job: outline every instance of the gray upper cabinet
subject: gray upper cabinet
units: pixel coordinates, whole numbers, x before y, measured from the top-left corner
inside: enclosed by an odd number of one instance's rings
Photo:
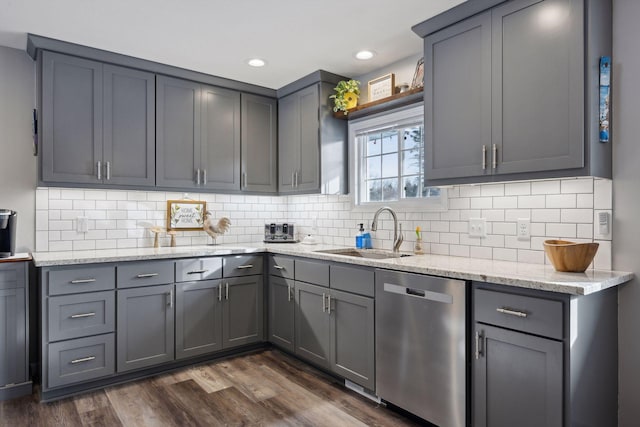
[[[277,101],[271,98],[247,94],[243,93],[241,97],[241,109],[242,113],[241,126],[241,190],[249,192],[272,193],[277,192]]]
[[[333,117],[331,96],[336,83],[347,78],[320,70],[294,82],[279,90],[278,135],[279,173],[278,187],[280,193],[308,193],[345,194],[347,190],[347,121]]]
[[[164,76],[157,76],[156,126],[157,138],[157,170],[156,181],[158,186],[163,187],[189,189],[204,188],[212,190],[238,190],[240,177],[240,92],[205,85],[195,82]]]
[[[505,2],[487,2],[498,6],[479,14],[474,4],[462,5],[413,28],[424,37],[425,59],[425,172],[428,183],[441,184],[588,175],[611,177],[611,144],[598,143],[598,61],[600,56],[611,55],[611,2],[588,0],[512,0]],[[590,9],[590,18],[585,20],[585,7]]]
[[[95,184],[125,186],[153,186],[155,182],[155,137],[153,123],[153,116],[155,97],[154,74],[70,56],[45,51],[42,56],[41,82],[42,86],[41,110],[42,126],[41,181],[47,183]]]

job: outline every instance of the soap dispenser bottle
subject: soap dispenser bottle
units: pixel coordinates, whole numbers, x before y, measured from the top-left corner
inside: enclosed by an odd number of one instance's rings
[[[359,227],[359,231],[357,235],[355,241],[356,239],[355,245],[357,249],[363,249],[364,247],[364,238],[363,240],[364,232],[364,224],[360,222]]]

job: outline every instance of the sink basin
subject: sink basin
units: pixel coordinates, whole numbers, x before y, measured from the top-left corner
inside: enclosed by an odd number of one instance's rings
[[[411,256],[411,254],[404,254],[392,252],[393,251],[375,250],[369,249],[365,250],[349,248],[339,249],[319,250],[313,252],[347,256],[360,258],[377,259],[399,258]]]

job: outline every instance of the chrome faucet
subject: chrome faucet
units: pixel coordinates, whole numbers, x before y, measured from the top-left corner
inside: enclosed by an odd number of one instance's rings
[[[377,210],[374,216],[371,227],[371,231],[377,231],[377,224],[380,213],[386,210],[390,213],[393,219],[394,223],[394,231],[393,252],[399,252],[399,249],[403,241],[402,224],[399,225],[400,232],[398,234],[398,223],[397,216],[393,209],[385,206]]]

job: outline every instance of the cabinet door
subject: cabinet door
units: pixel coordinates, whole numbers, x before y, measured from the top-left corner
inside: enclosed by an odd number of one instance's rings
[[[26,352],[27,346],[26,323],[25,300],[25,289],[8,289],[4,290],[0,289],[0,340],[0,388],[8,384],[18,384],[27,381],[27,367],[26,363],[27,357]]]
[[[173,284],[121,290],[117,291],[117,371],[122,372],[147,367],[174,360],[174,329]]]
[[[252,192],[262,192],[271,193],[277,191],[277,103],[275,99],[245,94],[241,94],[242,123],[241,127],[242,185],[242,190]]]
[[[238,190],[240,186],[240,94],[239,92],[209,86],[203,86],[202,95],[201,147],[200,166],[202,170],[201,185],[206,188],[214,190]]]
[[[279,173],[278,188],[280,193],[287,193],[295,191],[295,174],[299,168],[300,162],[300,98],[298,93],[294,93],[278,100],[278,169]]]
[[[492,73],[493,79],[493,141],[496,145],[498,159],[496,173],[504,174],[508,173],[576,168],[583,166],[584,151],[583,134],[584,109],[583,26],[583,2],[578,0],[515,0],[493,9],[492,39],[493,57]]]
[[[97,62],[44,51],[43,55],[42,70],[42,109],[41,113],[42,125],[41,147],[42,153],[42,180],[51,182],[92,183],[102,182],[98,179],[98,162],[102,160],[102,110],[103,106],[102,75],[102,64]]]
[[[374,330],[375,325],[374,314],[374,299],[338,291],[332,290],[330,299],[328,303],[328,310],[331,316],[331,342],[330,346],[331,356],[331,368],[335,373],[356,383],[370,390],[375,390],[375,353]]]
[[[425,172],[426,180],[435,179],[477,176],[491,173],[490,156],[486,152],[485,163],[483,168],[483,149],[490,151],[491,139],[491,13],[486,12],[456,24],[425,38],[425,92]]]
[[[196,188],[196,172],[200,165],[201,125],[201,88],[198,83],[162,76],[158,76],[156,80],[156,185],[164,187],[187,188]]]
[[[294,281],[290,279],[270,276],[269,281],[269,341],[276,345],[294,353],[294,326],[295,308]]]
[[[320,190],[320,158],[319,121],[319,85],[317,84],[303,90],[298,94],[299,98],[300,132],[300,157],[298,173],[296,183],[296,190],[303,191]]]
[[[516,425],[521,427],[562,426],[563,390],[563,359],[561,342],[476,323],[475,330],[479,335],[479,347],[480,353],[473,363],[473,425],[477,427],[507,427]]]
[[[296,305],[295,314],[295,354],[321,367],[331,369],[330,356],[331,318],[326,309],[326,298],[329,294],[329,289],[318,286],[296,281],[295,286]]]
[[[223,348],[229,348],[263,341],[264,337],[263,300],[263,281],[262,276],[249,276],[229,279],[224,280],[223,327]]]
[[[104,182],[108,184],[146,186],[153,187],[155,183],[155,129],[154,122],[155,100],[155,74],[109,65],[104,65],[104,138],[103,159],[105,163]]]
[[[213,352],[222,349],[222,286],[220,281],[214,280],[204,280],[206,281],[180,283],[176,285],[176,359],[180,359]]]

